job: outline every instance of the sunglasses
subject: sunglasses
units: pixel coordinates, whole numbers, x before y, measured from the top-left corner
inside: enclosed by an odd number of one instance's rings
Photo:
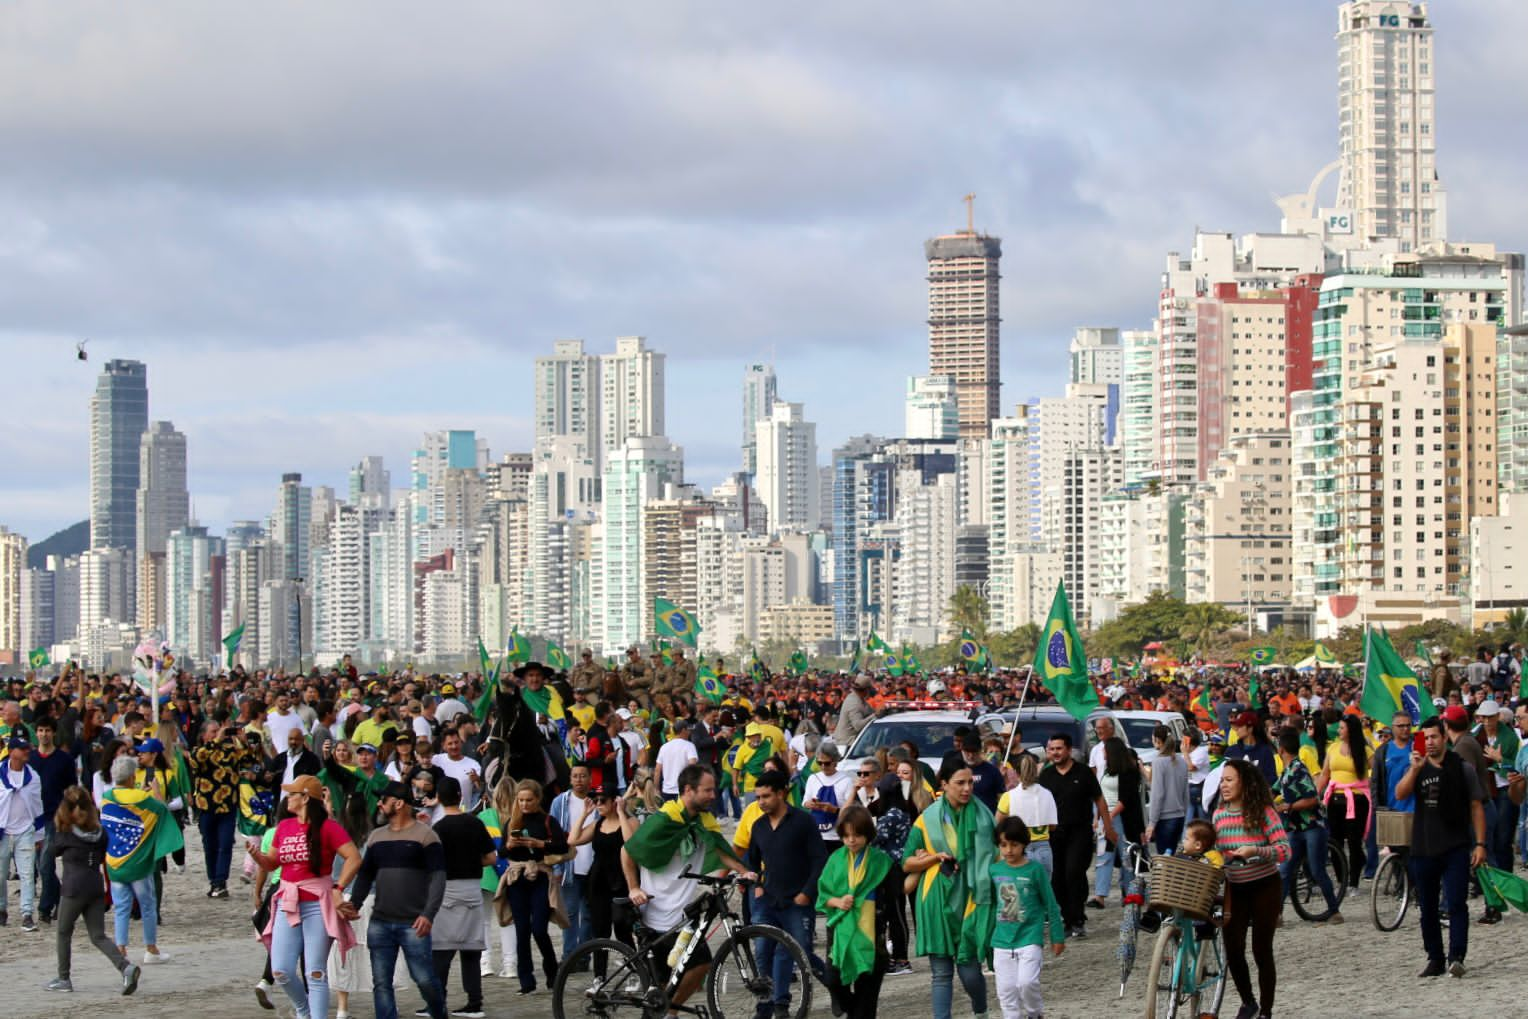
[[[859,777],[875,777],[878,773],[871,771],[859,771],[858,774]]]

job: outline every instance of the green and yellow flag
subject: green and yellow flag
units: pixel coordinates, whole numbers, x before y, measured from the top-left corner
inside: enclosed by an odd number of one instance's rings
[[[1032,667],[1042,685],[1054,695],[1058,703],[1077,719],[1084,721],[1100,704],[1099,696],[1089,677],[1085,652],[1070,609],[1063,583],[1059,583]]]
[[[506,647],[505,658],[509,663],[524,664],[530,660],[531,652],[530,641],[519,633],[517,626],[512,631]]]
[[[246,624],[242,622],[227,635],[222,640],[228,658],[231,659],[236,654],[245,633]]]
[[[867,641],[865,646],[867,651],[873,653],[889,653],[893,649],[885,642],[872,630]]]
[[[553,686],[545,685],[539,690],[532,690],[527,686],[522,685],[520,693],[522,701],[535,712],[553,720],[565,718],[565,711],[561,696]]]
[[[28,657],[29,668],[33,670],[44,668],[51,664],[51,658],[47,648],[40,647],[29,652]]]
[[[480,657],[480,671],[485,683],[489,683],[492,678],[493,670],[493,663],[489,653],[480,636],[478,640],[478,649]]]
[[[113,882],[131,883],[150,876],[159,860],[184,847],[183,836],[165,804],[143,790],[114,787],[104,793],[101,809],[101,823],[107,839],[106,860],[108,875]]]
[[[571,659],[559,645],[552,641],[547,642],[547,660],[549,665],[557,671],[567,671],[571,665]]]
[[[719,704],[726,698],[726,688],[720,681],[715,671],[711,665],[702,660],[696,671],[695,694],[713,704]]]
[[[696,647],[700,629],[692,615],[674,603],[664,598],[654,598],[654,613],[655,627],[659,635],[669,637],[683,642],[692,648]]]
[[[1317,642],[1314,647],[1313,656],[1317,664],[1332,665],[1337,664],[1338,661],[1335,655],[1321,642]]]
[[[980,664],[982,656],[983,648],[968,629],[963,629],[958,649],[962,659],[970,664]]]
[[[1405,710],[1416,724],[1436,715],[1437,709],[1422,687],[1418,678],[1395,650],[1383,629],[1371,629],[1366,639],[1365,678],[1359,706],[1362,711],[1371,718],[1387,723],[1395,713]]]
[[[686,813],[681,801],[672,799],[646,818],[638,830],[624,845],[625,852],[640,866],[652,871],[665,870],[675,859],[687,859],[703,846],[706,852],[700,872],[710,872],[722,866],[722,857],[737,858],[714,816],[707,812],[692,817]]]
[[[1251,649],[1250,654],[1251,663],[1255,666],[1261,666],[1270,664],[1274,662],[1276,657],[1277,651],[1275,647],[1264,646]]]
[[[847,849],[841,848],[830,855],[823,868],[818,883],[817,910],[827,916],[827,926],[832,933],[830,959],[843,982],[848,986],[861,975],[872,971],[876,965],[877,943],[875,924],[875,902],[868,898],[891,870],[890,856],[874,846],[866,846],[856,859]],[[840,898],[846,895],[853,896],[853,905],[847,910],[828,907],[825,903],[829,898]]]
[[[852,674],[859,673],[861,665],[861,649],[860,644],[856,642],[851,656],[851,660],[849,664],[849,672]]]
[[[787,665],[787,669],[793,676],[799,676],[805,673],[809,667],[809,661],[807,656],[802,650],[798,649],[791,656]]]

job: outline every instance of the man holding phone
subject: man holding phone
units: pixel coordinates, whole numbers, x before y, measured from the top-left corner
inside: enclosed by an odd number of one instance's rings
[[[1446,972],[1457,978],[1464,976],[1469,926],[1467,890],[1470,869],[1486,862],[1486,826],[1483,790],[1477,770],[1449,747],[1442,722],[1435,716],[1421,722],[1426,754],[1413,752],[1408,770],[1397,785],[1397,797],[1415,796],[1415,819],[1413,824],[1410,869],[1418,890],[1423,942],[1428,962],[1419,977],[1439,976]],[[1440,923],[1440,892],[1449,915],[1449,943],[1446,965]]]
[[[227,883],[235,835],[240,771],[256,769],[262,764],[262,756],[238,739],[236,727],[209,721],[202,728],[200,744],[192,751],[189,762],[193,777],[191,799],[197,811],[209,884],[207,898],[229,898]]]

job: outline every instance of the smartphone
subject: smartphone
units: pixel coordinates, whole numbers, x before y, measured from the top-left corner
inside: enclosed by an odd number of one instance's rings
[[[1425,734],[1422,730],[1413,734],[1412,741],[1412,750],[1425,756],[1427,752]]]
[[[940,862],[939,868],[942,874],[946,876],[952,876],[959,872],[958,861],[946,859]]]

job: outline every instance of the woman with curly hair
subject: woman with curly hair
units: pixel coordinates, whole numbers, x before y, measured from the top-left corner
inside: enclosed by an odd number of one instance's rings
[[[1236,1019],[1263,1019],[1272,1015],[1276,985],[1276,971],[1273,950],[1274,933],[1282,911],[1282,883],[1278,866],[1289,859],[1291,852],[1288,836],[1274,805],[1272,792],[1259,767],[1247,759],[1227,759],[1220,780],[1220,805],[1215,812],[1216,848],[1227,858],[1226,925],[1224,931],[1227,966],[1242,1002]],[[1253,959],[1258,966],[1258,990],[1254,997],[1246,951],[1249,928],[1251,933]]]

